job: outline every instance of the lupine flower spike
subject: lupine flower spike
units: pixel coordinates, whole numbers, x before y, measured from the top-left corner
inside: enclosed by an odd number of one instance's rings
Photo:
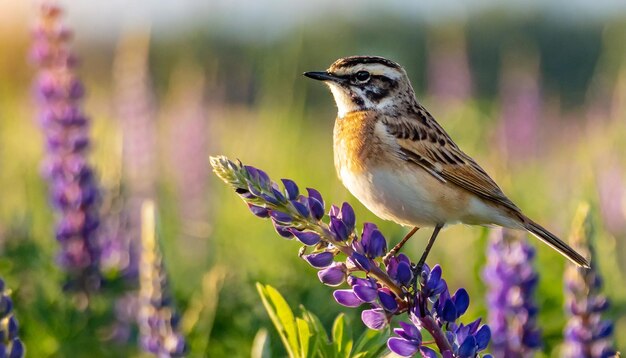
[[[139,273],[140,277],[139,308],[138,321],[141,338],[141,345],[144,350],[159,357],[180,357],[185,355],[187,349],[185,340],[178,330],[179,318],[174,309],[168,293],[166,276],[156,238],[155,227],[155,210],[153,202],[147,200],[142,206],[142,241],[141,256]]]
[[[25,356],[25,347],[18,335],[19,328],[17,320],[13,313],[13,302],[9,296],[3,280],[0,278],[0,357],[17,358],[21,358]]]
[[[74,70],[78,62],[75,56],[71,53],[69,45],[72,35],[70,31],[60,23],[61,9],[55,5],[45,4],[39,8],[39,18],[33,32],[34,44],[32,51],[32,58],[39,66],[39,73],[36,78],[35,92],[39,107],[39,119],[45,135],[47,153],[44,165],[45,175],[49,182],[52,203],[59,213],[56,231],[56,238],[62,247],[59,256],[60,265],[69,273],[68,287],[88,292],[96,289],[100,286],[99,261],[99,252],[96,240],[96,230],[99,224],[98,210],[99,206],[99,192],[94,173],[87,159],[90,140],[88,132],[89,120],[82,111],[80,106],[85,90]]]
[[[609,320],[602,319],[602,313],[608,309],[609,303],[606,297],[601,294],[602,279],[597,269],[596,258],[593,246],[594,233],[589,214],[589,206],[581,203],[573,223],[570,242],[575,249],[591,258],[591,268],[587,270],[582,270],[570,264],[565,273],[565,297],[566,311],[570,317],[565,328],[564,334],[565,342],[562,353],[562,357],[570,358],[579,357],[585,358],[606,357],[614,357],[616,352],[612,343],[613,323]]]
[[[489,312],[488,322],[493,334],[492,346],[494,355],[498,357],[532,357],[542,344],[541,333],[537,326],[536,320],[538,308],[534,300],[534,295],[539,277],[533,266],[535,251],[533,247],[528,244],[524,238],[515,236],[516,231],[505,229],[493,229],[487,254],[487,264],[483,272],[483,277],[488,286],[487,301]]]
[[[469,306],[469,296],[463,288],[451,294],[442,275],[441,267],[437,265],[431,269],[425,264],[415,286],[412,269],[415,264],[404,254],[391,255],[385,265],[382,258],[387,251],[387,240],[373,223],[365,223],[360,232],[356,230],[356,219],[352,207],[345,202],[340,207],[332,205],[325,217],[325,203],[320,193],[315,189],[307,188],[306,195],[300,191],[296,183],[288,179],[282,179],[282,186],[271,180],[264,171],[230,161],[225,157],[212,157],[211,162],[215,173],[235,190],[248,206],[254,215],[270,219],[279,235],[290,239],[294,238],[303,244],[302,257],[313,267],[319,270],[318,277],[322,283],[336,287],[346,282],[350,288],[334,290],[333,296],[338,303],[347,307],[366,307],[361,313],[362,322],[369,328],[379,330],[388,326],[395,315],[408,319],[393,330],[396,335],[388,340],[388,349],[402,356],[411,356],[418,352],[427,357],[436,357],[435,347],[444,357],[477,357],[487,346],[491,336],[489,327],[480,323],[480,319],[466,325],[458,322]],[[433,341],[422,341],[423,329],[433,337]]]

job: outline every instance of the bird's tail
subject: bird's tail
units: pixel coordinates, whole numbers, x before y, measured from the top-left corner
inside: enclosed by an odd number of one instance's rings
[[[525,216],[524,227],[530,232],[541,240],[577,265],[586,268],[590,268],[589,261],[560,239],[543,227]]]

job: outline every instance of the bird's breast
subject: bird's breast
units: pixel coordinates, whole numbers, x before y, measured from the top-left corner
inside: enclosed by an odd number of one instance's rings
[[[341,118],[336,121],[334,132],[334,159],[338,176],[347,189],[372,212],[383,219],[391,220],[404,225],[419,226],[433,226],[437,224],[460,221],[465,208],[468,204],[469,196],[465,192],[443,184],[431,174],[417,166],[407,162],[399,157],[395,141],[391,141],[382,123],[368,117],[367,112],[347,118]]]

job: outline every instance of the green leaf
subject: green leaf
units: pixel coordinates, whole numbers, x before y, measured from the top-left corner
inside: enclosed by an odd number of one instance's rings
[[[300,345],[300,357],[305,358],[313,356],[313,352],[315,348],[316,342],[308,322],[301,318],[296,318],[296,322],[298,330],[298,334]]]
[[[314,352],[315,352],[314,356],[325,358],[330,357],[335,357],[335,352],[332,343],[329,341],[327,333],[323,325],[317,316],[302,306],[301,305],[302,316],[304,320],[308,322],[310,327],[314,333],[314,338],[316,343]]]
[[[350,325],[348,324],[346,316],[342,313],[338,315],[334,322],[332,330],[333,344],[338,357],[349,357],[352,350],[353,342],[352,335],[352,331]]]
[[[381,356],[381,354],[386,348],[386,343],[389,336],[389,330],[384,330],[378,331],[376,330],[366,329],[356,342],[354,346],[352,358],[375,358]]]
[[[297,358],[300,351],[301,351],[298,339],[298,331],[294,315],[288,304],[282,296],[276,289],[269,285],[264,286],[257,282],[257,288],[263,304],[279,334],[286,350],[290,357]]]

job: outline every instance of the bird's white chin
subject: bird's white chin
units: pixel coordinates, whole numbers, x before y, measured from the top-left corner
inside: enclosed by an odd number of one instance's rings
[[[364,109],[355,104],[348,93],[343,89],[332,83],[327,83],[332,93],[336,103],[338,111],[338,117],[342,118],[348,113]]]

